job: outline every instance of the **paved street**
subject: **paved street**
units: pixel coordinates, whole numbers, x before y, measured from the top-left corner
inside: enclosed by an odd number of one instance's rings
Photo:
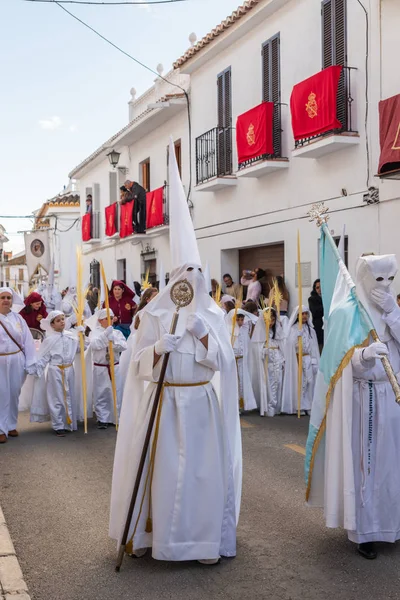
[[[294,417],[261,418],[254,415],[243,418],[244,464],[244,483],[243,506],[238,534],[238,556],[215,567],[205,567],[195,563],[161,563],[148,558],[140,560],[126,559],[120,574],[114,573],[115,545],[107,537],[109,497],[115,430],[99,431],[91,429],[86,437],[80,432],[59,440],[50,433],[47,425],[31,425],[23,414],[20,425],[21,436],[0,448],[1,490],[0,500],[30,593],[35,600],[109,600],[113,598],[143,600],[268,599],[281,600],[320,599],[354,599],[400,598],[399,578],[400,546],[385,546],[376,561],[369,562],[358,556],[343,531],[329,531],[324,528],[321,511],[308,509],[304,504],[303,463],[302,449],[305,443],[308,419],[298,420]]]

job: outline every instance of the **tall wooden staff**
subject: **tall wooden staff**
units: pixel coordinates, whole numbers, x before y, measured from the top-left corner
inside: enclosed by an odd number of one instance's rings
[[[119,572],[123,561],[131,523],[136,503],[147,455],[156,418],[164,386],[164,381],[170,355],[169,353],[164,355],[163,361],[147,430],[144,442],[140,460],[127,516],[117,560],[116,571]],[[176,306],[176,310],[173,317],[170,329],[170,334],[175,334],[178,321],[180,308],[187,306],[191,303],[194,297],[194,290],[190,283],[186,280],[182,280],[177,282],[171,287],[170,294],[171,299]]]
[[[118,417],[117,402],[116,385],[115,376],[114,355],[113,344],[111,340],[109,342],[109,352],[110,370],[112,390],[113,397],[114,413],[115,422],[116,426],[116,430],[118,430]],[[104,292],[104,300],[107,313],[107,321],[108,327],[112,325],[111,321],[108,290],[106,277],[103,263],[100,260],[100,267],[101,271],[102,281]]]
[[[83,276],[82,255],[81,250],[78,246],[77,251],[77,301],[78,305],[76,310],[77,324],[78,326],[82,326],[86,295],[83,290]],[[84,422],[84,433],[87,434],[87,387],[86,370],[85,355],[84,332],[79,333],[80,352],[82,379],[82,392],[83,400]]]
[[[298,301],[299,305],[298,316],[298,327],[299,333],[302,332],[302,284],[301,261],[300,236],[299,230],[298,232],[297,239],[297,247],[298,269]],[[298,418],[300,418],[301,407],[302,387],[302,379],[303,357],[303,340],[300,335],[298,338],[298,412]]]

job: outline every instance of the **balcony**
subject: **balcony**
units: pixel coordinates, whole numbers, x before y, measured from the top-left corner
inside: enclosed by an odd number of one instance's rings
[[[100,211],[93,211],[92,213],[88,213],[84,215],[83,219],[90,215],[90,233],[87,237],[86,240],[83,234],[83,243],[88,244],[97,243],[101,242],[100,225]]]
[[[232,159],[232,129],[228,128],[216,127],[196,138],[196,182],[198,191],[213,192],[233,186],[237,184],[236,176],[233,174]]]
[[[282,136],[281,119],[281,103],[274,103],[273,107],[272,122],[272,135],[273,153],[262,153],[243,161],[238,164],[238,170],[236,174],[238,178],[244,177],[247,178],[260,178],[273,172],[280,171],[288,168],[289,164],[288,158],[282,157],[282,147],[281,140]],[[271,115],[270,117],[270,124],[266,124],[267,133],[271,137]]]
[[[352,105],[354,100],[352,96],[351,85],[351,72],[356,70],[352,67],[343,67],[340,77],[337,94],[336,109],[336,116],[341,125],[339,128],[333,129],[314,135],[295,140],[295,148],[292,152],[293,157],[317,159],[337,151],[354,146],[359,144],[359,136],[357,131],[353,129],[352,116]]]

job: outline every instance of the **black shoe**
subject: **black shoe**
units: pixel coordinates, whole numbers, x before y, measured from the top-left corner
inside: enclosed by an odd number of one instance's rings
[[[104,430],[108,428],[108,424],[103,422],[98,421],[97,423],[97,427],[98,429],[102,429]]]
[[[115,424],[113,423],[108,423],[106,424],[110,427],[115,427]]]
[[[65,437],[66,432],[65,431],[64,429],[59,429],[61,430],[56,430],[54,431],[56,436],[59,437]]]
[[[374,542],[366,542],[368,543],[363,543],[358,545],[358,551],[360,555],[367,559],[372,560],[377,558],[377,552],[376,547]]]

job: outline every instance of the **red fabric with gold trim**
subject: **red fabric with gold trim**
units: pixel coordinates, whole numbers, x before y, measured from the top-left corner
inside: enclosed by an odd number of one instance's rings
[[[106,207],[105,210],[106,227],[105,230],[106,236],[111,236],[115,234],[116,232],[116,219],[117,203],[113,203],[112,205]]]
[[[120,218],[120,237],[122,238],[126,237],[134,233],[132,218],[133,214],[134,202],[130,201],[125,204],[121,205]]]
[[[384,100],[379,103],[380,133],[380,142],[381,152],[378,172],[379,174],[400,169],[400,94]]]
[[[159,226],[164,224],[163,209],[163,192],[165,188],[161,187],[153,191],[148,192],[146,195],[146,228],[148,229]]]
[[[89,241],[91,238],[91,215],[92,214],[88,213],[82,216],[82,240],[85,241]]]
[[[294,86],[291,97],[290,104],[291,109],[293,134],[295,140],[305,139],[337,129],[341,129],[342,125],[337,118],[337,96],[339,80],[342,70],[342,66],[336,65],[323,70],[315,75],[300,83]]]
[[[239,116],[238,115],[236,126],[236,135],[238,159],[238,163],[240,164],[248,160],[267,155],[273,155],[274,151],[273,146],[273,118],[274,104],[271,102],[264,102]]]

